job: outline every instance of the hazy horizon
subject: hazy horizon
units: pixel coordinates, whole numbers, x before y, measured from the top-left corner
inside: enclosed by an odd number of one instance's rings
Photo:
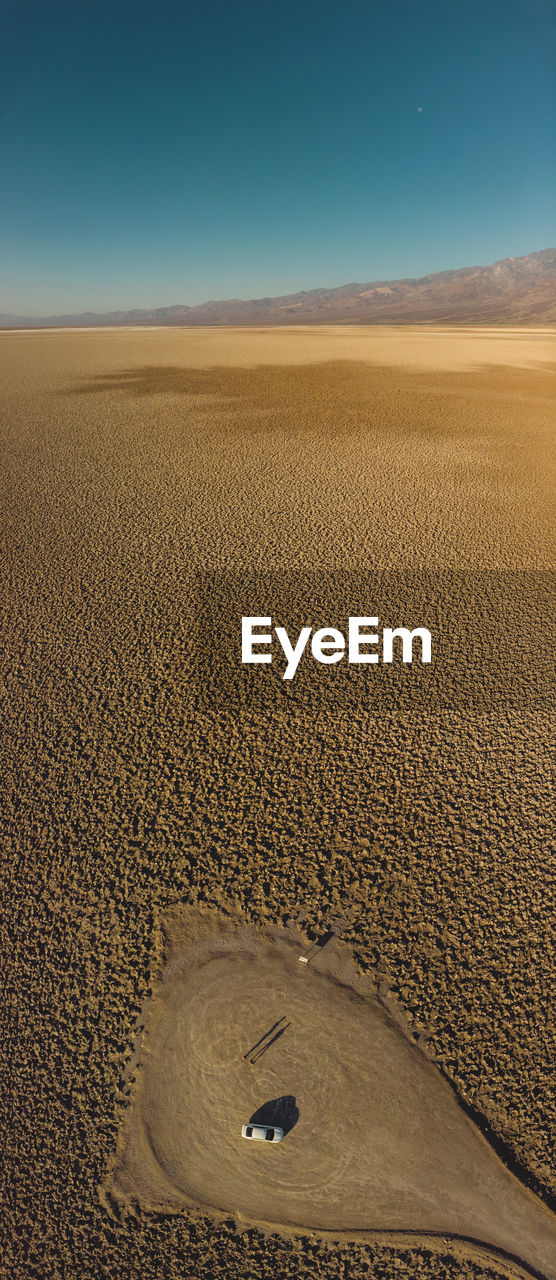
[[[213,302],[250,301],[272,296],[278,298],[283,295],[262,294],[252,298],[226,297],[201,298],[197,303],[191,303],[184,299],[165,302],[160,300],[156,302],[129,306],[125,303],[110,307],[94,309],[85,305],[72,311],[63,311],[61,315],[77,314],[76,315],[117,313],[135,310],[148,311],[160,309],[164,310],[177,306],[196,306]],[[301,285],[288,292],[293,293],[309,293],[321,289],[332,290],[356,284],[379,283],[382,278],[376,277],[375,281],[367,280],[339,281],[334,283],[324,282],[307,286]],[[439,269],[440,273],[460,270],[466,267],[482,267],[491,265],[502,259],[494,259],[492,263],[468,263]],[[47,317],[47,313],[11,313],[0,309],[0,316],[12,315],[16,318],[39,319]],[[421,273],[407,273],[407,279],[418,279],[436,273],[425,271]],[[552,246],[544,246],[539,250],[532,250],[524,255],[506,255],[511,258],[517,258],[552,248]],[[57,313],[48,313],[49,316]]]

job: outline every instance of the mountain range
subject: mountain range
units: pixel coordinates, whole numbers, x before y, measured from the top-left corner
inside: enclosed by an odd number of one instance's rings
[[[0,314],[0,328],[75,326],[172,326],[289,324],[314,323],[407,324],[420,323],[443,324],[550,324],[556,322],[556,249],[548,248],[519,258],[506,258],[487,266],[477,266],[439,272],[420,277],[347,284],[332,288],[319,288],[276,297],[242,300],[209,301],[195,306],[177,305],[159,308],[37,317]]]

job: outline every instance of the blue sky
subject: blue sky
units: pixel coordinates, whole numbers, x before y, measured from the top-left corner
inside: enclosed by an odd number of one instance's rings
[[[411,275],[520,255],[555,244],[555,10],[552,0],[481,0],[408,3],[404,0],[248,0],[114,1],[4,0],[2,74],[0,310],[31,314],[198,302],[211,298],[275,295],[305,288]]]

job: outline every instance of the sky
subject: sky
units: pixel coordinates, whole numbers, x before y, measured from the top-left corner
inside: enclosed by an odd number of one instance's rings
[[[0,196],[0,311],[31,315],[196,303],[213,298],[272,296],[303,289],[410,276],[518,256],[556,244],[555,7],[552,0],[412,0],[156,0],[94,0],[3,0],[1,73]]]

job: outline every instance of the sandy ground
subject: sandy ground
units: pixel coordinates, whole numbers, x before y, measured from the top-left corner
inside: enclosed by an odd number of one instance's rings
[[[333,1276],[483,1277],[504,1274],[504,1266],[445,1249],[358,1241],[337,1248],[310,1235],[293,1241],[190,1214],[111,1217],[99,1191],[116,1147],[127,1096],[117,1085],[131,1051],[132,1027],[163,961],[158,923],[173,902],[219,903],[253,925],[287,924],[303,910],[308,930],[323,931],[340,912],[358,964],[389,987],[468,1107],[475,1108],[531,1189],[546,1200],[555,1192],[549,1095],[553,1074],[550,787],[553,720],[543,642],[521,669],[535,668],[534,697],[503,659],[492,703],[466,704],[455,678],[436,702],[313,702],[303,681],[297,699],[241,699],[227,659],[206,674],[199,659],[199,618],[213,628],[212,595],[237,605],[237,583],[256,573],[267,589],[308,572],[327,581],[327,604],[355,569],[405,580],[410,572],[447,576],[453,592],[510,607],[512,574],[516,606],[549,606],[546,575],[554,560],[551,526],[554,382],[549,333],[511,331],[335,330],[2,334],[5,633],[2,642],[4,871],[8,904],[2,1045],[9,1203],[2,1222],[7,1275],[159,1276],[162,1255],[168,1276]]]
[[[146,1208],[178,1209],[194,1205],[231,1213],[241,1219],[329,1233],[408,1232],[463,1238],[495,1247],[553,1278],[556,1274],[556,1220],[507,1170],[458,1103],[454,1090],[374,995],[365,991],[346,951],[334,936],[316,950],[284,930],[258,935],[250,929],[223,934],[215,912],[213,937],[182,951],[176,949],[150,1009],[137,1066],[139,1081],[109,1193],[126,1202],[138,1198]],[[286,1134],[279,1147],[247,1142],[241,1135],[242,1125],[253,1119],[283,1126]]]
[[[143,360],[156,362],[162,352],[165,365],[176,359],[178,367],[207,368],[214,366],[252,368],[258,365],[299,365],[332,361],[337,359],[362,360],[376,366],[447,371],[480,369],[491,364],[536,369],[554,361],[554,328],[509,327],[359,326],[298,326],[182,329],[128,327],[46,330],[30,330],[36,341],[57,342],[57,358],[75,370],[83,354],[90,372],[102,376],[100,366],[90,367],[90,355],[99,352],[103,369],[118,368],[122,357],[138,367]],[[14,331],[0,332],[2,342],[14,342],[18,351],[23,333]],[[60,336],[67,341],[60,346]]]

